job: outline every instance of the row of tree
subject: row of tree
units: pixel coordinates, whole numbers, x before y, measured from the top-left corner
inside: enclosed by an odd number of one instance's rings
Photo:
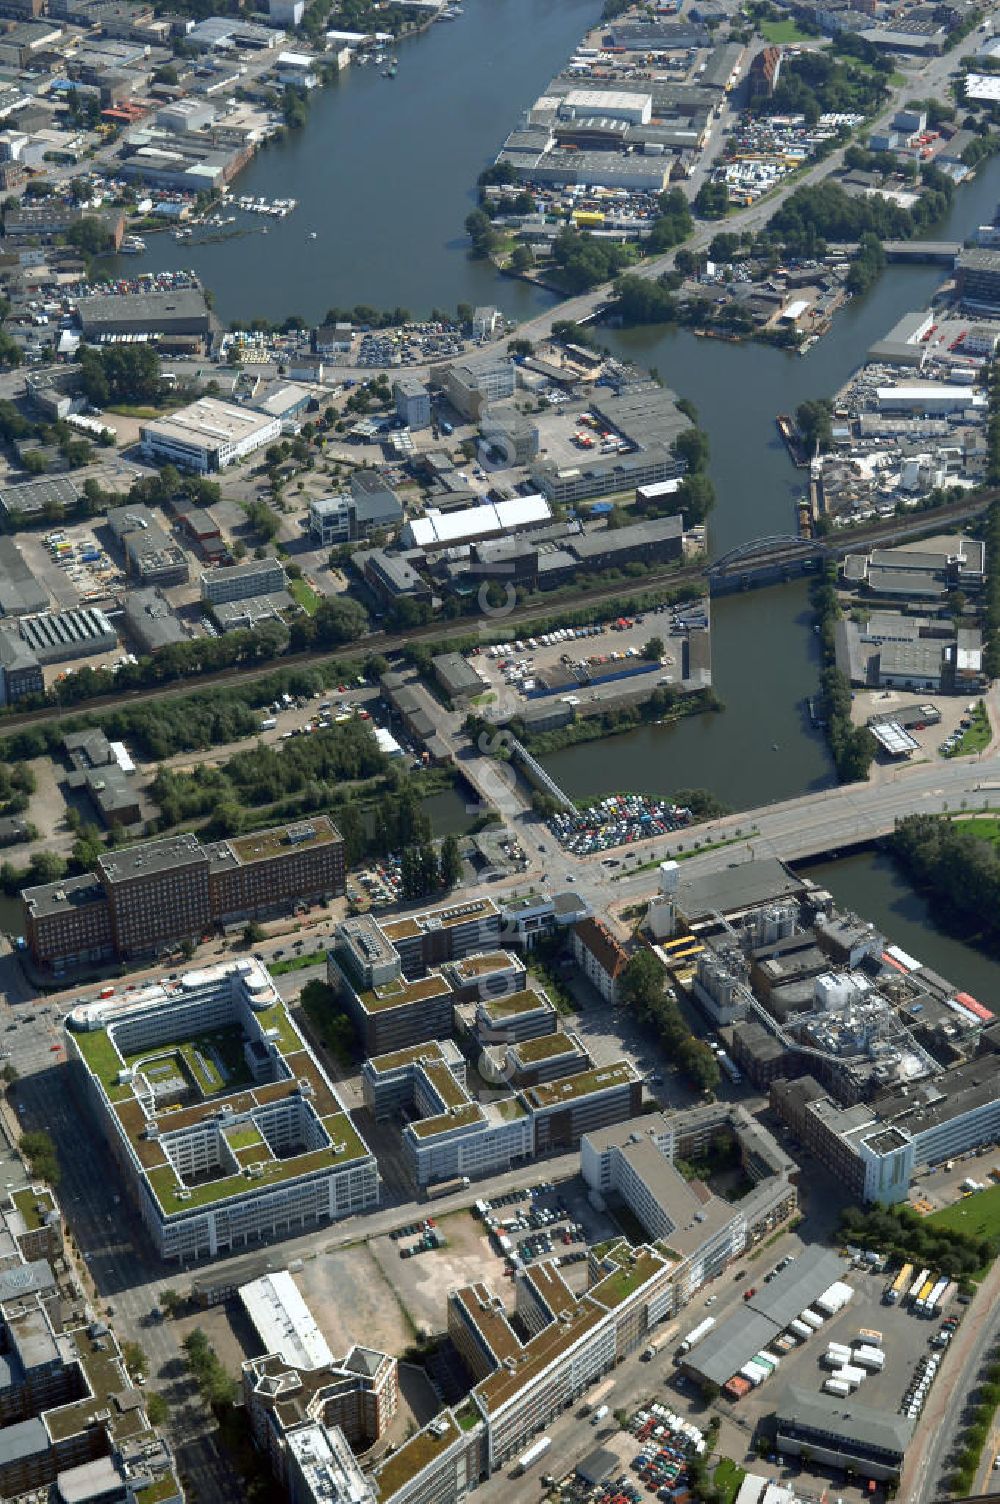
[[[720,1082],[720,1071],[714,1055],[708,1045],[691,1032],[676,1002],[666,993],[664,969],[650,950],[643,948],[632,957],[622,977],[621,998],[638,1020],[657,1034],[668,1059],[692,1081],[696,1088],[705,1091],[713,1091]]]
[[[995,1240],[976,1236],[938,1223],[917,1213],[907,1202],[890,1207],[848,1207],[841,1214],[840,1235],[845,1242],[888,1255],[896,1263],[912,1262],[917,1266],[940,1270],[943,1276],[960,1280],[975,1275],[996,1257],[998,1248]]]
[[[836,566],[830,564],[812,586],[811,597],[818,623],[823,666],[820,676],[819,709],[838,777],[844,783],[866,779],[877,750],[875,739],[867,727],[854,725],[851,715],[852,696],[849,678],[835,665],[835,628],[840,612],[836,589]]]

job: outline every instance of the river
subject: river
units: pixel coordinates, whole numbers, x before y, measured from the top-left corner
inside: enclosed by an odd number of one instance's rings
[[[385,81],[376,68],[348,69],[336,84],[315,95],[307,127],[261,153],[237,182],[239,193],[298,198],[301,207],[286,220],[227,242],[199,247],[156,235],[145,258],[129,258],[128,268],[191,266],[204,278],[224,319],[282,318],[293,312],[317,321],[331,304],[455,308],[458,302],[496,302],[514,317],[528,317],[548,296],[468,258],[462,223],[475,198],[476,175],[600,12],[600,0],[470,0],[463,16],[399,47],[399,77]],[[628,787],[665,793],[684,787],[708,787],[733,807],[751,806],[821,787],[833,777],[825,745],[809,724],[803,702],[816,688],[817,662],[805,584],[720,599],[713,610],[713,672],[726,712],[618,737],[611,758],[601,743],[574,747],[545,759],[555,778],[576,798]],[[648,328],[602,334],[615,351],[657,368],[664,381],[694,401],[711,440],[711,469],[718,500],[710,521],[710,547],[715,556],[750,538],[795,531],[794,503],[803,486],[776,432],[774,418],[809,396],[833,395],[873,343],[907,310],[923,305],[943,278],[940,267],[898,266],[888,269],[870,292],[837,314],[831,331],[803,359],[759,344],[736,345],[696,338],[688,331]],[[934,238],[962,240],[973,226],[991,218],[1000,192],[1000,159],[992,160],[974,183],[957,191],[951,214],[933,230]]]
[[[498,277],[489,263],[470,259],[462,224],[476,202],[476,180],[518,120],[570,56],[582,34],[600,18],[601,0],[470,0],[463,16],[398,45],[399,75],[388,81],[375,66],[347,68],[331,86],[313,93],[308,125],[261,151],[233,186],[239,196],[297,198],[300,207],[284,220],[268,221],[265,239],[256,216],[238,216],[254,230],[235,238],[201,246],[175,241],[170,233],[150,235],[146,256],[118,258],[118,274],[131,277],[138,270],[192,268],[212,291],[223,320],[283,319],[292,312],[319,323],[330,306],[408,307],[417,317],[436,307],[454,312],[458,302],[497,304],[513,317],[526,319],[554,301],[551,296],[517,280]]]

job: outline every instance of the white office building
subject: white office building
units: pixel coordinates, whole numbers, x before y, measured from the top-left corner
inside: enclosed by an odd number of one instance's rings
[[[140,441],[145,454],[150,459],[200,473],[214,473],[242,460],[257,450],[277,440],[281,434],[280,419],[208,397],[204,397],[170,415],[140,425]]]

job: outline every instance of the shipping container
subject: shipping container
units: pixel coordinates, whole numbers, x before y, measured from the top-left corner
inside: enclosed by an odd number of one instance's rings
[[[859,1346],[854,1349],[852,1357],[852,1364],[874,1371],[879,1371],[884,1367],[885,1356],[880,1349],[864,1346]]]
[[[859,1342],[865,1345],[877,1348],[881,1348],[883,1343],[883,1332],[873,1329],[860,1328],[858,1334],[858,1338]]]
[[[831,1377],[825,1380],[823,1387],[824,1392],[843,1398],[848,1397],[851,1391],[851,1386],[843,1380]]]
[[[804,1340],[812,1335],[812,1328],[800,1319],[796,1318],[790,1323],[789,1330],[798,1337]]]
[[[824,1317],[811,1309],[808,1308],[800,1313],[800,1319],[814,1330],[818,1330],[823,1325]]]

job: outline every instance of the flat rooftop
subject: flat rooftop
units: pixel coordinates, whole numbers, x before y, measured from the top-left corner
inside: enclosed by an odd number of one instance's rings
[[[273,424],[275,420],[269,415],[207,397],[203,397],[167,416],[144,422],[141,432],[186,444],[200,445],[212,450],[243,441]]]
[[[563,1031],[537,1036],[514,1045],[512,1049],[516,1057],[527,1064],[540,1062],[563,1054],[584,1053],[582,1045]]]
[[[776,858],[765,858],[740,863],[723,871],[696,878],[681,878],[677,899],[677,906],[689,923],[709,919],[717,912],[728,913],[750,908],[780,898],[797,895],[803,891],[805,885]]]
[[[423,933],[473,922],[477,919],[490,919],[498,915],[498,910],[492,900],[487,898],[477,901],[429,911],[384,922],[381,927],[386,937],[392,942],[416,937]]]
[[[388,1499],[406,1483],[446,1451],[462,1434],[450,1412],[444,1411],[419,1432],[401,1445],[397,1451],[377,1466],[375,1480],[380,1500]]]
[[[229,838],[228,843],[242,864],[248,865],[256,861],[272,858],[278,855],[326,845],[341,840],[339,832],[327,816],[321,815],[284,827],[279,827],[252,834]]]
[[[104,1094],[108,1111],[127,1140],[164,1215],[180,1215],[202,1206],[267,1188],[276,1183],[370,1157],[370,1153],[330,1083],[293,1024],[264,967],[253,959],[227,963],[78,1007],[70,1016],[69,1037]],[[126,1074],[133,1061],[138,1075],[144,1059],[182,1055],[189,1040],[203,1038],[187,1029],[181,1034],[145,1044],[137,1054],[124,1058],[112,1035],[135,1013],[147,1018],[153,1010],[169,1015],[171,1004],[190,1006],[201,990],[229,988],[233,972],[243,978],[259,1037],[277,1048],[287,1076],[263,1083],[247,1082],[246,1074],[236,1071],[217,1080],[217,1065],[206,1092],[202,1072],[194,1074],[201,1096],[189,1091],[185,1106],[170,1094],[160,1101],[136,1095],[136,1080]],[[172,1165],[167,1151],[172,1138],[218,1123],[223,1108],[237,1120],[221,1130],[239,1165],[237,1172],[186,1185]],[[295,1100],[316,1116],[329,1138],[327,1145],[278,1159],[254,1117],[255,1111]],[[236,1021],[216,1033],[236,1029],[242,1040],[244,1032]],[[85,1027],[97,1019],[101,1027]]]
[[[437,971],[427,976],[411,981],[399,978],[358,994],[361,1005],[368,1013],[376,1013],[396,1008],[408,1007],[437,998],[451,995],[452,989],[446,979]]]
[[[640,1079],[630,1062],[622,1060],[610,1065],[593,1068],[570,1077],[562,1077],[548,1083],[544,1083],[527,1088],[523,1094],[530,1107],[536,1110],[549,1109],[571,1104],[582,1097],[627,1085]]]
[[[553,1011],[552,1004],[545,998],[530,988],[494,998],[477,999],[477,1007],[488,1020],[498,1019],[543,1010],[549,1012]]]

